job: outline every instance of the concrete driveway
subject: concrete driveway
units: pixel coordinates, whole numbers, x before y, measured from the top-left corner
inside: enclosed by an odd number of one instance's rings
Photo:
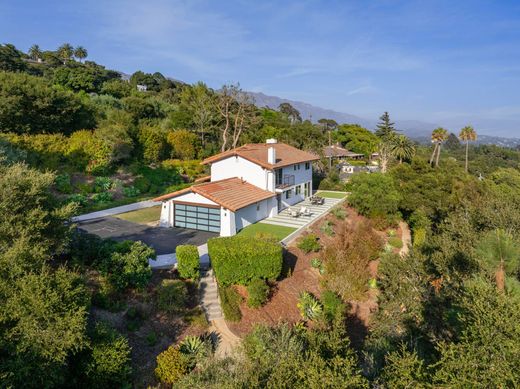
[[[189,244],[197,246],[205,244],[208,239],[218,236],[218,234],[209,232],[187,229],[176,228],[154,227],[138,224],[112,217],[103,217],[78,223],[78,228],[86,232],[98,235],[102,238],[109,238],[120,241],[125,240],[141,241],[154,248],[158,256],[159,255],[174,253],[177,246],[183,244]]]

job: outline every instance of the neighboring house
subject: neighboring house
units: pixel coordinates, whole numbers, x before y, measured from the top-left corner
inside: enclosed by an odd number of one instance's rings
[[[357,160],[365,158],[363,154],[361,154],[352,152],[344,148],[339,144],[324,147],[323,152],[324,156],[329,159],[334,160],[342,160],[353,159]]]
[[[363,172],[368,173],[374,173],[380,170],[378,166],[356,166],[351,164],[347,162],[342,162],[336,166],[339,170],[339,176],[342,181],[348,181],[352,175]]]
[[[264,144],[249,144],[221,153],[206,159],[202,163],[210,166],[210,182],[195,184],[189,188],[162,196],[154,200],[163,202],[160,222],[161,226],[188,228],[207,231],[219,232],[221,236],[232,236],[245,227],[265,218],[277,215],[280,210],[302,201],[312,193],[312,162],[320,158],[316,155],[279,142],[271,138]]]
[[[147,85],[145,85],[137,84],[136,87],[138,91],[143,92],[147,91]]]

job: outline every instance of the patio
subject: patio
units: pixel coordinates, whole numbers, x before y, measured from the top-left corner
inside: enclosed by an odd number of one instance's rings
[[[258,223],[296,228],[298,229],[310,223],[329,211],[332,207],[344,200],[341,198],[333,198],[323,197],[323,204],[313,204],[309,198],[283,210],[276,216],[262,220]],[[301,212],[304,207],[308,212]],[[298,212],[300,216],[292,216]]]

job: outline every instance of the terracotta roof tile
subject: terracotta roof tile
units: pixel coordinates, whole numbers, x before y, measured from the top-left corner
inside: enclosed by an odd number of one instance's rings
[[[300,150],[292,146],[282,143],[276,143],[272,144],[264,143],[258,144],[248,144],[210,157],[201,162],[204,164],[209,164],[233,156],[240,156],[250,161],[268,169],[272,169],[299,163],[312,161],[320,159],[317,155],[306,151]],[[268,163],[268,150],[270,147],[274,147],[276,151],[276,163],[272,164]]]
[[[259,188],[236,177],[226,179],[207,183],[195,185],[189,188],[162,196],[153,200],[156,201],[162,201],[173,198],[188,192],[193,192],[209,199],[225,208],[234,212],[249,205],[275,196],[276,194]]]
[[[363,154],[360,154],[352,152],[346,149],[336,145],[331,145],[333,146],[327,146],[323,149],[325,157],[354,157],[363,156]]]

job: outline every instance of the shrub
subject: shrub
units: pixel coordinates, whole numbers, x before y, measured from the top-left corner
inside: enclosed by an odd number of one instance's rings
[[[324,283],[328,289],[335,292],[342,297],[345,301],[353,299],[363,299],[368,288],[368,281],[370,277],[370,273],[368,267],[370,261],[378,258],[382,247],[382,241],[378,234],[372,229],[372,224],[368,222],[363,222],[353,227],[345,224],[338,232],[333,244],[327,246],[320,255],[325,264],[325,268]]]
[[[172,345],[166,350],[157,356],[157,366],[155,370],[155,373],[158,379],[164,384],[171,385],[181,378],[183,376],[189,372],[189,357],[183,354],[179,349]]]
[[[69,196],[68,195],[67,202],[73,202],[79,205],[80,206],[84,206],[88,204],[88,200],[86,196],[82,194],[73,194]]]
[[[326,220],[320,227],[320,230],[325,234],[328,236],[333,236],[335,232],[334,233],[333,225],[330,221]]]
[[[323,308],[319,300],[315,296],[308,292],[302,292],[300,295],[297,306],[303,319],[306,320],[313,320],[317,319],[322,316]]]
[[[347,213],[346,209],[340,206],[341,207],[336,207],[331,210],[331,213],[337,218],[341,220],[343,220],[347,217]]]
[[[145,339],[146,339],[147,344],[151,347],[155,346],[156,345],[158,341],[158,337],[156,333],[153,331],[149,333],[148,333]]]
[[[312,267],[317,269],[321,268],[322,264],[322,262],[318,259],[320,258],[313,258],[311,261],[311,265]]]
[[[101,193],[94,193],[96,194],[92,195],[91,200],[96,203],[100,203],[109,202],[113,200],[113,194],[109,192],[103,192]]]
[[[64,173],[66,174],[57,175],[55,179],[55,186],[58,191],[65,194],[69,194],[72,193],[73,188],[71,183],[70,176],[71,175]]]
[[[126,326],[128,331],[133,332],[138,330],[141,326],[143,322],[143,320],[145,316],[142,310],[139,309],[135,307],[130,307],[127,311],[125,315],[126,320],[127,320]]]
[[[323,305],[323,312],[327,320],[331,321],[339,315],[345,313],[346,306],[341,299],[334,291],[327,290],[322,293],[321,297],[321,301]]]
[[[108,177],[96,177],[94,183],[94,190],[96,193],[100,193],[105,192],[111,189],[113,184],[112,180]]]
[[[397,237],[390,237],[388,240],[388,242],[392,247],[399,248],[399,249],[403,247],[403,243],[401,239]]]
[[[185,322],[189,324],[203,329],[208,327],[208,322],[205,314],[203,310],[199,307],[196,307],[186,312],[183,318]]]
[[[71,257],[75,262],[78,262],[83,265],[92,265],[97,266],[102,263],[105,259],[111,255],[111,244],[96,235],[78,231],[75,231],[72,235],[69,245],[69,249]]]
[[[131,375],[132,371],[130,364],[130,358],[131,348],[128,343],[127,339],[119,334],[105,323],[98,323],[95,327],[91,335],[92,342],[91,351],[84,370],[89,382],[92,387],[106,388],[119,387],[126,387],[130,386]]]
[[[242,298],[232,286],[218,288],[219,292],[222,309],[225,319],[233,322],[237,322],[241,320],[242,316],[240,309],[240,303],[242,302]]]
[[[199,268],[199,264],[200,260],[198,250],[196,246],[192,245],[180,245],[176,247],[177,269],[181,278],[188,279],[197,279],[200,277]]]
[[[108,259],[104,261],[101,267],[102,272],[106,275],[112,284],[119,290],[123,290],[128,287],[132,287],[140,289],[144,288],[148,283],[152,275],[152,271],[147,260],[156,258],[155,252],[152,248],[141,242],[125,241],[114,245],[114,251]]]
[[[149,190],[151,185],[150,180],[149,180],[145,177],[139,177],[134,180],[134,187],[141,193],[147,193]]]
[[[158,289],[157,303],[159,310],[169,313],[174,313],[184,311],[187,300],[188,295],[186,285],[181,280],[177,280],[165,279],[161,283]]]
[[[360,214],[373,218],[378,217],[394,221],[398,214],[398,209],[402,196],[397,188],[393,178],[389,175],[378,173],[370,174],[358,174],[353,176],[351,180],[351,193],[348,200],[352,206],[356,208]]]
[[[387,231],[387,236],[390,237],[395,237],[397,233],[395,229],[391,229]]]
[[[248,293],[248,298],[247,303],[249,307],[254,308],[259,308],[267,301],[269,293],[269,287],[264,280],[256,279],[251,282],[247,287]]]
[[[133,186],[129,186],[131,187],[124,187],[122,190],[124,196],[127,197],[136,197],[140,195],[140,190]]]
[[[282,248],[275,240],[269,239],[252,239],[246,236],[239,236],[220,238],[213,238],[208,241],[208,250],[216,276],[220,284],[224,286],[235,284],[240,284],[247,285],[254,279],[275,279],[281,274],[283,257]]]
[[[314,234],[310,233],[312,234],[308,234],[299,240],[297,247],[306,253],[314,252],[318,252],[319,251],[321,247],[319,242],[318,241],[318,236]]]

